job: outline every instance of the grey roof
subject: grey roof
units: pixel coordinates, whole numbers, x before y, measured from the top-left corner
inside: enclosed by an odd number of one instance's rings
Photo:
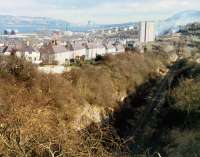
[[[86,48],[85,44],[82,42],[75,42],[70,45],[72,45],[72,49],[75,50],[81,50]]]
[[[7,45],[9,46],[5,46],[4,50],[3,48],[3,53],[7,52],[11,52],[16,51],[16,50],[15,46]]]
[[[61,45],[54,45],[52,46],[54,53],[60,53],[68,51],[67,50],[65,46]]]
[[[116,48],[110,43],[106,44],[105,45],[106,49],[111,49]]]
[[[53,54],[54,52],[53,47],[52,49],[52,44],[48,43],[49,44],[45,43],[39,50],[42,54]]]
[[[115,46],[118,50],[123,49],[124,49],[124,46],[121,44],[116,44]]]
[[[30,53],[35,52],[35,49],[31,46],[26,46],[22,48],[21,51],[24,52],[29,52]]]
[[[103,46],[103,44],[96,42],[89,42],[86,44],[88,49],[102,48],[106,48]]]
[[[67,51],[72,51],[73,49],[72,44],[71,43],[67,43],[65,47]]]
[[[42,53],[54,54],[59,53],[67,52],[68,49],[64,46],[62,45],[55,45],[51,43],[47,44],[46,44],[41,47],[39,51]]]
[[[2,47],[0,47],[0,53],[3,53],[5,48],[4,46]]]

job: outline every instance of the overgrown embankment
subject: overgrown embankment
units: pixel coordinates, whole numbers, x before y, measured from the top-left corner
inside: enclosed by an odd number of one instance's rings
[[[93,122],[99,122],[118,107],[120,103],[128,94],[132,92],[155,72],[158,67],[163,66],[162,59],[154,55],[144,55],[128,53],[115,56],[106,56],[99,64],[93,65],[82,65],[81,67],[63,75],[52,75],[40,74],[33,65],[14,57],[4,58],[0,58],[0,80],[1,84],[0,89],[0,115],[0,151],[2,155],[7,156],[57,156],[61,155],[66,156],[115,156],[107,147],[109,144],[119,154],[121,148],[120,144],[122,141],[117,134],[113,134],[115,130],[111,132],[107,125],[105,128],[99,128],[98,132],[93,132],[92,129],[79,131],[88,126]]]
[[[70,72],[60,75],[48,75],[39,73],[34,66],[24,61],[14,57],[4,58],[0,58],[0,155],[4,156],[29,157],[51,157],[56,156],[79,157],[115,157],[139,155],[150,156],[194,157],[199,156],[200,140],[200,101],[199,97],[200,91],[200,65],[193,62],[185,60],[178,61],[175,65],[170,68],[174,74],[172,78],[165,79],[168,75],[160,77],[155,73],[158,68],[165,68],[166,60],[162,57],[151,54],[142,54],[127,53],[114,56],[107,56],[99,62],[95,64],[84,64]],[[160,105],[160,96],[164,96],[164,100]],[[163,79],[165,81],[165,87],[161,88]],[[148,111],[152,111],[150,115]],[[144,115],[148,112],[148,116]]]

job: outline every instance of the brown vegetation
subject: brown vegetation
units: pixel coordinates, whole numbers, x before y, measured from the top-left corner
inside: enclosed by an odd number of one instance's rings
[[[89,125],[94,120],[83,116],[82,111],[85,106],[100,107],[104,110],[105,114],[109,114],[114,108],[118,107],[121,100],[125,96],[148,78],[150,73],[154,72],[162,63],[159,58],[155,56],[128,53],[115,56],[106,56],[101,64],[93,65],[82,65],[81,68],[72,70],[70,73],[66,73],[62,76],[58,75],[48,75],[38,73],[35,67],[29,63],[14,57],[4,58],[0,58],[0,112],[0,151],[2,156],[22,156],[26,157],[33,156],[55,157],[62,156],[76,156],[85,157],[89,156],[102,157],[117,156],[112,152],[118,152],[117,155],[122,151],[120,145],[122,141],[109,126],[101,128],[95,125],[97,127],[80,131],[74,129],[80,124],[85,117],[91,122],[85,125]]]

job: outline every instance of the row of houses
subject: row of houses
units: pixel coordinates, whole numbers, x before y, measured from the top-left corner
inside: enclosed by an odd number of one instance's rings
[[[64,64],[69,64],[70,62],[74,62],[74,60],[79,60],[81,59],[86,60],[90,60],[95,58],[99,55],[103,56],[107,54],[115,54],[125,52],[125,49],[123,45],[119,43],[115,44],[109,43],[104,44],[100,42],[89,41],[80,41],[68,42],[64,45],[59,43],[59,42],[55,40],[44,44],[39,48],[35,48],[28,43],[24,44],[20,43],[12,45],[2,46],[0,49],[1,54],[4,55],[16,55],[17,57],[24,58],[29,61],[35,64],[45,63],[48,64],[56,63],[61,65]]]
[[[38,49],[34,48],[35,47],[28,45],[30,44],[25,44],[22,42],[18,42],[16,43],[12,43],[11,45],[11,43],[7,45],[0,46],[0,55],[8,56],[15,55],[20,58],[24,58],[28,61],[33,63],[34,64],[38,64],[42,63],[41,56],[40,56],[41,54]]]
[[[41,52],[41,59],[45,62],[51,63],[54,61],[58,62],[58,64],[67,64],[71,61],[75,59],[81,60],[80,59],[86,60],[90,60],[96,58],[96,56],[100,55],[103,56],[107,54],[115,54],[125,52],[125,49],[123,45],[119,44],[115,45],[116,44],[107,43],[109,44],[103,44],[99,42],[85,42],[79,41],[73,42],[69,42],[65,45],[60,45],[56,41],[45,44],[41,47],[39,51]]]

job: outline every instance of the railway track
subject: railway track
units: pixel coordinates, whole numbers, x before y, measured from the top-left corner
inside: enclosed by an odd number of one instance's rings
[[[182,61],[183,60],[178,60],[171,68],[164,78],[160,80],[160,81],[158,85],[159,86],[157,90],[149,101],[148,105],[143,114],[136,124],[137,128],[134,131],[131,137],[130,137],[124,142],[134,141],[136,137],[140,137],[140,136],[143,132],[145,126],[149,126],[149,124],[152,120],[154,118],[159,114],[160,114],[164,104],[165,104],[168,91],[172,87],[174,80],[178,78],[180,74],[186,70],[188,70],[188,67],[181,67],[180,65]]]

